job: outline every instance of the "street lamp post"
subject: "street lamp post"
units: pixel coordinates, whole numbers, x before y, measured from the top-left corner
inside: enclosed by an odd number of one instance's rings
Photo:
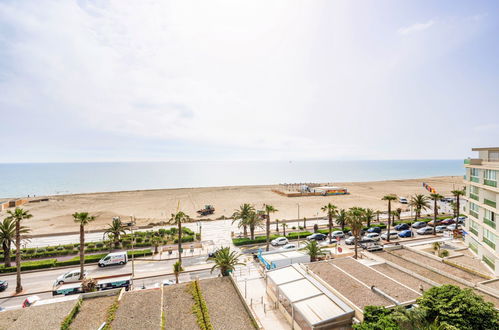
[[[301,204],[297,203],[297,214],[298,216],[297,218],[299,221],[300,217],[300,205]]]
[[[134,243],[135,239],[133,229],[134,231],[135,221],[135,217],[133,216],[131,216],[131,222],[127,223],[127,227],[130,229],[132,237],[132,275],[132,280],[134,277]]]

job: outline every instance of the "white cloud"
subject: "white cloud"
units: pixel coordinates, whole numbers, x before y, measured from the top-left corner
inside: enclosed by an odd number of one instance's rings
[[[436,21],[432,20],[430,20],[424,23],[416,23],[409,26],[398,29],[398,34],[403,35],[408,35],[414,33],[420,32],[428,29],[434,25]]]

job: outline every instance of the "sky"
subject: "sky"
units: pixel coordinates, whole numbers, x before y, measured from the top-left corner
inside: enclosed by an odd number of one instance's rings
[[[0,162],[62,162],[196,160],[324,160],[389,159],[457,159],[472,156],[471,147],[499,146],[499,1],[350,0],[274,1],[105,0],[0,0]]]

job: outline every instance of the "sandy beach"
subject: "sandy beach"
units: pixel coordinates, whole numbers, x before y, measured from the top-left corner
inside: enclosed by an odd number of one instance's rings
[[[229,217],[243,203],[250,203],[260,209],[265,202],[280,210],[273,215],[272,219],[297,219],[299,203],[299,218],[323,216],[320,207],[330,202],[341,208],[348,208],[354,206],[366,207],[384,211],[387,204],[381,200],[382,196],[390,193],[406,197],[416,193],[429,194],[421,185],[424,181],[436,189],[438,193],[448,196],[453,189],[463,187],[462,176],[431,177],[429,178],[367,182],[355,182],[335,183],[335,185],[348,188],[350,194],[341,196],[285,197],[272,192],[277,186],[273,185],[263,186],[243,186],[175,189],[132,191],[49,196],[49,202],[31,203],[22,206],[33,214],[33,218],[26,220],[24,224],[30,227],[33,234],[72,232],[78,230],[72,218],[71,213],[85,211],[97,216],[96,220],[87,227],[91,230],[105,228],[114,216],[119,216],[125,219],[135,215],[138,226],[167,220],[176,209],[179,201],[181,210],[196,219],[214,219],[224,216]],[[206,204],[212,204],[217,209],[214,215],[199,218],[196,211]],[[395,207],[407,209],[406,205],[395,203]],[[5,216],[5,210],[0,215]]]

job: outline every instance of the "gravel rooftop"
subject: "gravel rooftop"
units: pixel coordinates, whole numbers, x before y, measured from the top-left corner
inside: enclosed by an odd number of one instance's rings
[[[73,300],[62,302],[30,307],[22,310],[23,312],[15,322],[7,328],[12,330],[39,329],[49,330],[53,329],[56,330],[60,329],[61,324],[64,319],[70,312],[78,300]],[[4,314],[0,314],[2,318]]]
[[[71,329],[98,329],[101,324],[106,320],[108,308],[112,305],[116,298],[116,296],[110,296],[108,297],[99,297],[88,299],[83,300],[82,305],[79,312],[71,324]]]
[[[308,263],[309,269],[317,275],[324,281],[353,303],[356,306],[362,310],[365,306],[372,305],[388,306],[393,304],[391,301],[375,293],[363,284],[343,272],[335,266],[327,262]]]
[[[399,257],[391,254],[387,252],[383,251],[384,252],[376,252],[376,256],[377,255],[387,260],[393,262],[403,267],[435,282],[441,284],[450,284],[455,285],[461,288],[470,288],[466,286],[447,277],[429,270],[421,266],[414,264]],[[474,290],[477,294],[483,297],[486,301],[490,301],[497,307],[499,307],[499,299],[496,298],[490,295],[485,294],[480,291]]]
[[[335,259],[330,263],[332,263],[365,284],[370,287],[373,285],[401,303],[414,300],[420,296],[420,294],[398,283],[351,258],[341,258],[339,259]]]
[[[0,330],[9,329],[14,323],[21,315],[24,311],[23,309],[18,309],[14,310],[11,310],[3,312],[0,313]]]
[[[422,286],[424,290],[429,290],[432,286],[426,282],[422,281],[417,278],[399,270],[385,263],[371,266],[373,268],[401,283],[419,292],[420,290],[420,286]]]
[[[115,319],[111,325],[113,330],[128,329],[139,329],[143,330],[148,329],[152,329],[156,330],[160,328],[161,322],[161,289],[151,289],[149,290],[145,290],[125,292],[120,302],[117,310]]]
[[[485,280],[482,277],[474,275],[460,269],[444,263],[422,255],[407,249],[401,249],[392,251],[394,255],[402,256],[419,262],[447,273],[453,275],[470,282],[475,283],[481,282]]]
[[[465,255],[457,257],[453,258],[452,258],[447,261],[452,262],[466,267],[479,272],[485,275],[493,276],[493,275],[490,270],[486,267],[482,261],[474,257],[466,255]],[[485,280],[487,279],[481,279],[483,280],[481,281]]]
[[[196,322],[196,318],[192,312],[192,308],[194,304],[194,300],[188,290],[188,283],[182,283],[164,287],[163,300],[163,310],[165,314],[165,329],[185,330],[189,329],[197,329],[199,328]]]
[[[206,301],[211,321],[214,329],[231,330],[253,330],[255,329],[249,316],[241,300],[229,278],[220,277],[222,278],[217,278],[202,280],[200,282],[201,291]]]

